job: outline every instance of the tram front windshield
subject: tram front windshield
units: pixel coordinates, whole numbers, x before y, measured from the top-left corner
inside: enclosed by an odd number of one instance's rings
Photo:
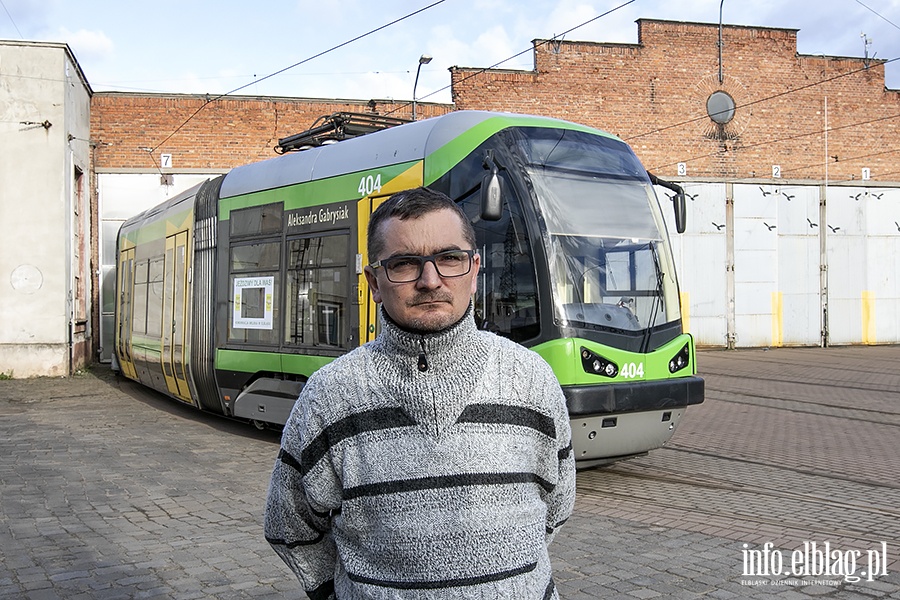
[[[554,140],[530,140],[528,171],[546,228],[544,241],[549,261],[551,292],[555,318],[560,325],[600,330],[641,331],[680,319],[677,284],[664,223],[653,188],[634,154],[622,142],[569,131]]]

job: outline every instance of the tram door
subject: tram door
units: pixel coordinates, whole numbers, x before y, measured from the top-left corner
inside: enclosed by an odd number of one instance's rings
[[[186,380],[185,369],[185,333],[187,329],[186,317],[187,287],[187,253],[188,231],[182,231],[166,238],[163,311],[162,352],[161,360],[163,372],[168,390],[173,395],[189,403],[193,403]]]
[[[134,261],[134,247],[120,252],[119,263],[117,267],[119,279],[118,286],[116,336],[116,343],[120,369],[123,375],[132,379],[137,379],[132,354],[132,328]]]
[[[359,341],[360,345],[370,341],[374,340],[380,328],[378,306],[372,299],[371,290],[365,293],[361,290],[369,290],[368,285],[365,280],[365,276],[360,272],[359,279],[360,284],[358,298],[360,321],[360,332]],[[360,254],[362,254],[365,243],[369,217],[375,210],[389,198],[391,194],[386,194],[379,196],[370,196],[360,203],[360,213],[368,216],[359,219]],[[367,263],[371,261],[373,257],[368,257]]]

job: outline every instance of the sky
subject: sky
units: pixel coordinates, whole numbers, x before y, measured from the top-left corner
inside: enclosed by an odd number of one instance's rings
[[[0,39],[68,43],[94,91],[172,92],[369,100],[373,98],[409,101],[414,91],[419,101],[450,103],[450,66],[533,69],[532,40],[559,36],[568,41],[637,43],[637,18],[719,24],[720,7],[724,24],[798,29],[799,53],[896,60],[886,65],[887,87],[900,90],[900,0],[511,0],[205,0],[148,0],[142,3],[119,0],[0,0]],[[419,56],[432,55],[431,63],[423,65],[416,81]],[[727,72],[727,40],[722,54]]]

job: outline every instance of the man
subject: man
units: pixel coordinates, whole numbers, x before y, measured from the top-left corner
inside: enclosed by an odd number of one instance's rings
[[[265,517],[266,538],[299,579],[310,599],[417,599],[504,598],[520,600],[559,598],[552,579],[547,545],[573,509],[575,479],[570,427],[562,390],[549,367],[535,352],[475,327],[471,304],[481,260],[475,249],[475,232],[459,207],[445,195],[421,187],[393,195],[372,214],[368,229],[368,254],[372,262],[364,270],[375,301],[382,304],[382,327],[377,339],[345,355],[317,371],[306,384],[284,429],[281,450],[271,478]]]

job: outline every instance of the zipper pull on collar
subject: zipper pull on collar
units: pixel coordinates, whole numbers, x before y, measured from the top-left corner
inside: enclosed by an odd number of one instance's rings
[[[420,347],[421,349],[419,354],[418,359],[417,367],[420,372],[424,372],[428,370],[428,364],[426,352],[426,347],[425,340],[424,336],[420,338]]]

